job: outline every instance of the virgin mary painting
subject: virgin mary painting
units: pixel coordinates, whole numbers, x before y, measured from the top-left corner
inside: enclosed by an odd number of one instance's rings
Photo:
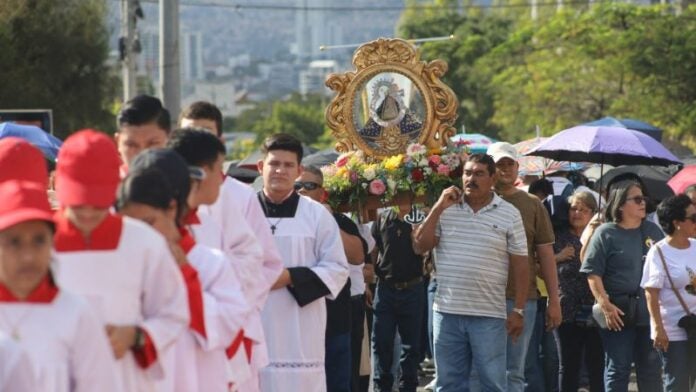
[[[388,128],[393,131],[393,128],[397,128],[399,134],[403,137],[404,141],[410,143],[418,140],[423,125],[417,114],[413,113],[403,100],[404,90],[390,78],[383,78],[376,81],[372,88],[372,95],[369,105],[369,116],[363,127],[359,129],[360,136],[373,146]]]

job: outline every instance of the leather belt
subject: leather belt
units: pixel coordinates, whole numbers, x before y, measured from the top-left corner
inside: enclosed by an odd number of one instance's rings
[[[385,284],[390,287],[398,290],[402,290],[407,289],[423,281],[423,278],[424,277],[420,276],[415,278],[408,281],[402,282],[393,282],[385,280],[380,280],[380,282]]]

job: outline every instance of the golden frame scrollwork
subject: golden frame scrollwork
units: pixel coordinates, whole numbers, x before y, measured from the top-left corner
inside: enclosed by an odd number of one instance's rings
[[[356,50],[352,60],[355,70],[340,74],[332,74],[327,77],[326,86],[337,93],[325,111],[327,122],[337,140],[336,150],[340,152],[362,150],[368,158],[377,160],[404,152],[408,143],[417,142],[431,148],[443,147],[455,132],[453,125],[457,115],[458,101],[452,90],[440,80],[448,68],[446,62],[439,60],[429,62],[421,61],[417,48],[403,39],[381,39],[363,45]],[[401,99],[404,93],[395,79],[412,83],[407,94],[414,110]],[[366,124],[358,129],[356,117],[360,117],[360,124]],[[367,99],[371,94],[372,100]]]

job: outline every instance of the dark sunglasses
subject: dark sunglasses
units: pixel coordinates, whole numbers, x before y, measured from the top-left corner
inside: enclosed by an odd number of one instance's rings
[[[301,182],[302,181],[298,181],[294,183],[294,188],[297,192],[298,191],[304,188],[308,191],[312,191],[317,189],[321,186],[318,183],[309,181]]]
[[[636,196],[634,197],[625,199],[628,201],[632,201],[636,204],[648,203],[647,202],[647,197],[643,196]]]

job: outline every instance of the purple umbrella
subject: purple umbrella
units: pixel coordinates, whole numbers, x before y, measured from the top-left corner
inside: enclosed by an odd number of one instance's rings
[[[603,165],[606,163],[614,166],[638,164],[668,166],[683,163],[660,143],[651,137],[643,133],[625,128],[615,127],[581,125],[564,130],[558,133],[527,153],[526,155],[540,156],[560,161],[562,160],[574,162],[592,162],[601,164],[600,179],[603,174]]]
[[[666,166],[683,163],[660,143],[644,133],[620,127],[590,126],[581,125],[560,132],[530,151],[526,155],[540,156],[560,161],[606,163],[614,166],[638,164]]]

